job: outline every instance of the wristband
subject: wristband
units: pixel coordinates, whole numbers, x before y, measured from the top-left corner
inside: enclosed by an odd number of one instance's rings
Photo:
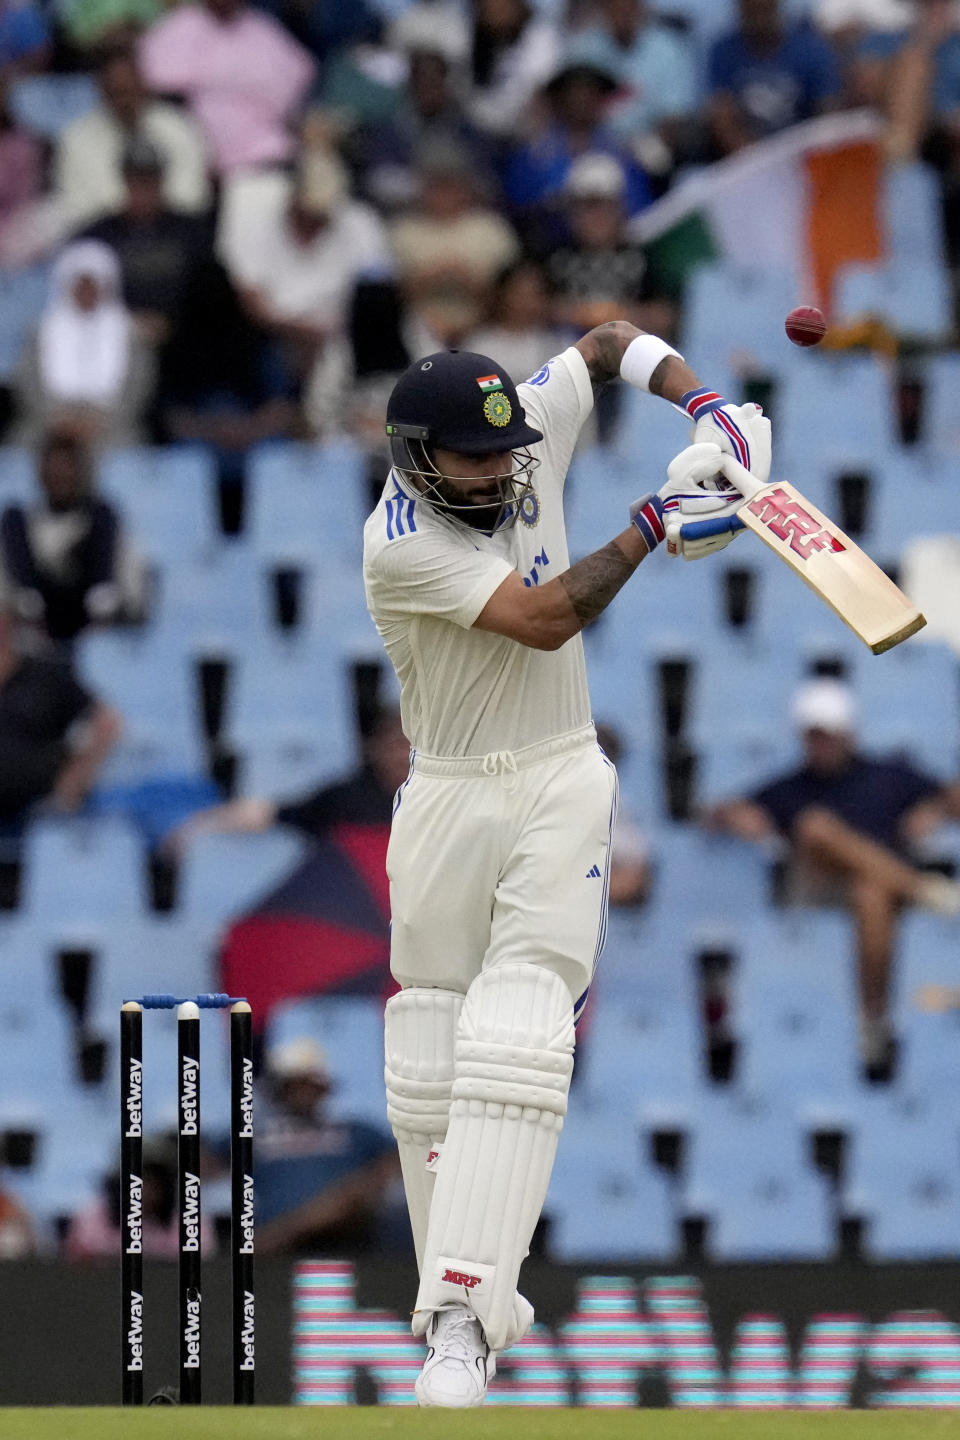
[[[682,361],[683,357],[675,349],[657,336],[644,334],[634,338],[627,347],[621,359],[620,374],[628,383],[643,391],[649,391],[649,382],[654,372],[663,359],[670,355]]]
[[[663,519],[664,502],[656,492],[643,497],[632,505],[630,511],[631,522],[639,531],[647,546],[648,552],[652,552],[665,538]]]
[[[723,396],[707,387],[685,393],[678,403],[695,423],[712,414],[715,422],[730,440],[732,453],[749,470],[751,465],[749,440],[732,417]]]

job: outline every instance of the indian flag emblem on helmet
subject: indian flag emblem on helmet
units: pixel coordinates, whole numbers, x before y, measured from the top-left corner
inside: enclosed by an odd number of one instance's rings
[[[512,409],[509,399],[501,392],[487,394],[483,404],[484,415],[490,424],[499,428],[508,425],[512,416]]]
[[[477,383],[480,389],[485,393],[502,389],[502,382],[499,376],[495,374],[491,374],[483,377],[477,377]]]

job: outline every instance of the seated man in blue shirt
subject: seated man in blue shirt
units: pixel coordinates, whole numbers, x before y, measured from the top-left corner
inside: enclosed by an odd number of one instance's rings
[[[332,1120],[325,1112],[325,1102],[333,1086],[321,1047],[308,1036],[276,1046],[266,1056],[266,1074],[272,1103],[266,1117],[256,1123],[255,1164],[258,1254],[353,1253],[370,1247],[388,1187],[399,1173],[394,1142],[387,1132],[357,1120]]]
[[[730,154],[759,139],[839,106],[842,88],[839,68],[830,44],[811,27],[784,24],[776,0],[739,0],[740,28],[718,39],[711,48],[708,64],[709,116],[714,142],[721,155]]]
[[[916,847],[946,819],[960,815],[960,782],[945,786],[900,758],[875,758],[860,753],[856,747],[854,702],[848,689],[837,680],[819,679],[804,684],[795,698],[792,715],[803,738],[805,761],[798,769],[761,787],[752,796],[716,806],[707,817],[710,822],[744,839],[766,845],[775,854],[780,847],[787,861],[786,895],[794,903],[840,904],[850,908],[856,925],[864,1059],[870,1074],[888,1068],[891,1048],[886,1009],[898,911],[910,903],[950,916],[960,916],[960,884],[916,866]]]

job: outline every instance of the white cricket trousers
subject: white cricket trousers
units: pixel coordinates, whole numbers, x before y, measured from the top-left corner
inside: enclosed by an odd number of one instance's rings
[[[567,985],[579,1016],[605,938],[611,842],[618,798],[616,770],[598,746],[593,725],[521,750],[455,760],[414,754],[410,775],[397,794],[387,859],[392,915],[391,972],[402,987],[435,987],[464,994],[480,971],[507,962],[538,963],[556,972]]]

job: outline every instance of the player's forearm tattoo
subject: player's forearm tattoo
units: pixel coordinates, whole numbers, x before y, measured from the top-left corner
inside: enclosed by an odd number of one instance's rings
[[[580,560],[558,577],[582,626],[586,626],[600,615],[632,575],[636,566],[616,543],[612,542]]]
[[[638,328],[626,321],[610,321],[599,325],[582,337],[577,346],[583,355],[595,394],[607,383],[619,376],[622,357],[632,340],[642,333]]]

